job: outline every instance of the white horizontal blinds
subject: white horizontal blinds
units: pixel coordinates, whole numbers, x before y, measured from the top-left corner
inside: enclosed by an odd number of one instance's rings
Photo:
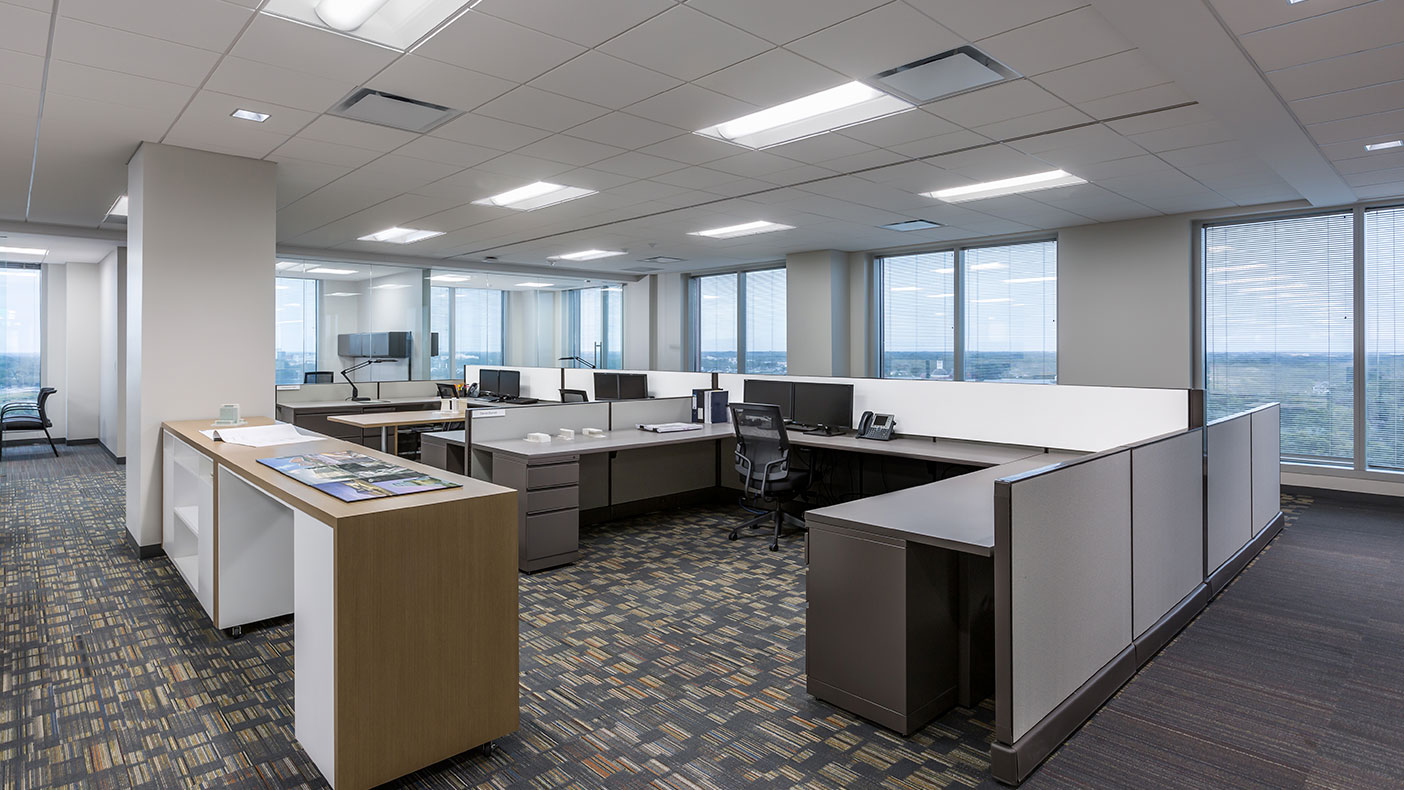
[[[698,294],[698,337],[699,371],[738,373],[738,315],[738,274],[732,273],[697,278]]]
[[[965,354],[964,379],[974,381],[1007,381],[1041,383],[1056,383],[1057,252],[1056,241],[966,249],[964,253]]]
[[[600,369],[609,367],[607,359],[608,355],[605,347],[603,291],[598,288],[577,290],[578,306],[578,333],[579,347],[576,354]]]
[[[1354,417],[1353,386],[1353,215],[1345,213],[1204,228],[1206,407],[1211,420],[1268,402],[1281,401],[1281,441],[1283,457],[1344,461],[1353,458]]]
[[[1364,233],[1366,292],[1365,325],[1366,331],[1366,462],[1369,467],[1404,470],[1404,207],[1365,211]]]
[[[774,269],[745,273],[746,303],[745,307],[746,347],[745,372],[755,374],[784,374],[787,370],[787,332],[786,269]]]
[[[603,314],[604,353],[605,367],[613,369],[623,368],[622,353],[622,290],[618,287],[601,288],[601,302]]]
[[[275,284],[276,325],[275,330],[275,384],[290,385],[304,383],[305,373],[317,370],[318,325],[317,321],[318,281],[311,279],[277,277]],[[37,295],[38,270],[33,272],[34,291]],[[4,398],[5,383],[0,381],[0,401]],[[4,313],[5,301],[0,298],[0,314]],[[4,277],[5,270],[0,268],[0,277]]]
[[[453,340],[452,333],[452,288],[434,285],[431,289],[430,304],[430,333],[437,333],[439,341],[439,354],[432,356],[430,360],[430,377],[437,379],[455,378],[455,372],[452,355]]]
[[[464,365],[503,365],[503,308],[505,292],[498,290],[455,288],[454,299],[454,350],[455,356],[454,371],[461,370]]]
[[[883,323],[881,373],[883,377],[951,380],[954,374],[955,278],[955,253],[950,251],[881,258]]]

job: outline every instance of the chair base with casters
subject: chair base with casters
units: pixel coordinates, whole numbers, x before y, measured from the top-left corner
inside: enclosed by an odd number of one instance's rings
[[[53,388],[45,387],[40,390],[37,400],[28,402],[12,402],[0,405],[0,458],[3,458],[3,437],[5,432],[20,431],[42,431],[47,439],[55,458],[59,455],[55,444],[48,430],[53,424],[47,416],[46,403],[49,396],[58,391]]]
[[[780,539],[784,525],[788,524],[803,531],[807,531],[807,526],[803,519],[797,517],[784,512],[777,504],[777,508],[735,526],[728,535],[728,540],[737,540],[742,530],[749,529],[756,529],[773,520],[774,532],[770,546],[770,551],[778,551]]]

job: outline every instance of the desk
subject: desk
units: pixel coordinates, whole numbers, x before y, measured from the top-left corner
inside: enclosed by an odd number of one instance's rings
[[[297,444],[258,448],[212,442],[198,431],[212,427],[210,420],[163,423],[163,546],[216,624],[294,613],[295,735],[331,785],[342,790],[374,787],[517,730],[518,724],[518,609],[512,519],[517,494],[509,489],[408,462],[338,440],[317,437]],[[353,450],[462,484],[458,488],[347,504],[257,462],[262,457]],[[248,418],[251,425],[272,424],[268,418]]]
[[[398,456],[398,428],[403,426],[463,422],[466,415],[462,412],[448,412],[435,410],[394,411],[353,414],[339,414],[329,415],[325,419],[331,422],[358,427],[363,430],[368,429],[379,429],[380,437],[380,450]],[[478,402],[474,405],[489,406],[486,402]]]
[[[333,415],[388,413],[399,411],[415,411],[436,408],[441,401],[436,397],[382,398],[370,401],[333,400],[283,403],[278,404],[278,419],[329,437],[343,439],[370,447],[376,447],[374,434],[368,434],[358,427],[332,422],[329,418]]]
[[[807,691],[907,736],[954,705],[973,706],[994,690],[993,558],[995,537],[995,482],[999,479],[1079,457],[1077,453],[1039,453],[953,478],[806,512],[809,535],[808,606],[806,628]]]

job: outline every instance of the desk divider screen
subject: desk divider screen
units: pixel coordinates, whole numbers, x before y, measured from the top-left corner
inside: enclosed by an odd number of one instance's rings
[[[352,396],[352,390],[349,384],[342,382],[330,384],[303,384],[294,389],[280,389],[276,391],[276,403],[283,404],[347,400]],[[374,393],[374,384],[369,384],[369,393]]]
[[[1273,404],[1251,412],[1252,456],[1252,533],[1255,537],[1274,520],[1281,510],[1280,419],[1280,405]]]
[[[1191,428],[1189,390],[886,379],[718,374],[719,388],[730,391],[733,403],[742,399],[745,379],[757,379],[846,384],[854,385],[854,423],[865,410],[896,415],[898,433],[986,442],[1095,452]]]
[[[1253,535],[1252,444],[1252,413],[1245,413],[1211,422],[1206,428],[1207,473],[1206,498],[1206,571],[1212,573],[1249,542]]]
[[[693,390],[711,388],[713,373],[635,370],[617,370],[573,368],[564,369],[565,383],[564,388],[584,390],[588,395],[591,401],[595,400],[594,377],[595,372],[646,374],[647,378],[647,394],[653,398],[691,397]]]
[[[474,410],[469,412],[472,417],[471,438],[474,443],[506,439],[524,439],[528,433],[536,432],[554,435],[562,428],[569,428],[579,433],[581,429],[588,427],[607,429],[609,422],[609,403],[554,404],[520,406],[501,409],[501,416],[482,416],[483,412],[491,413],[497,411],[493,409]]]
[[[1204,429],[1195,429],[1160,441],[1151,442],[1132,449],[1132,503],[1133,635],[1138,640],[1204,582],[1203,464]]]
[[[479,381],[478,372],[483,369],[496,370],[514,370],[520,372],[520,396],[543,400],[560,401],[559,391],[561,388],[562,372],[560,368],[548,367],[525,367],[505,365],[467,365],[464,370],[464,382],[469,385]]]
[[[658,398],[643,400],[614,401],[608,404],[611,412],[611,421],[610,430],[635,430],[637,424],[650,424],[676,422],[691,422],[691,398]]]

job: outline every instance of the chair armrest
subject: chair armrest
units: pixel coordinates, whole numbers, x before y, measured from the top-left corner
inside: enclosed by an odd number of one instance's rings
[[[0,417],[13,411],[31,411],[37,414],[39,410],[37,403],[31,402],[10,402],[0,406]]]

